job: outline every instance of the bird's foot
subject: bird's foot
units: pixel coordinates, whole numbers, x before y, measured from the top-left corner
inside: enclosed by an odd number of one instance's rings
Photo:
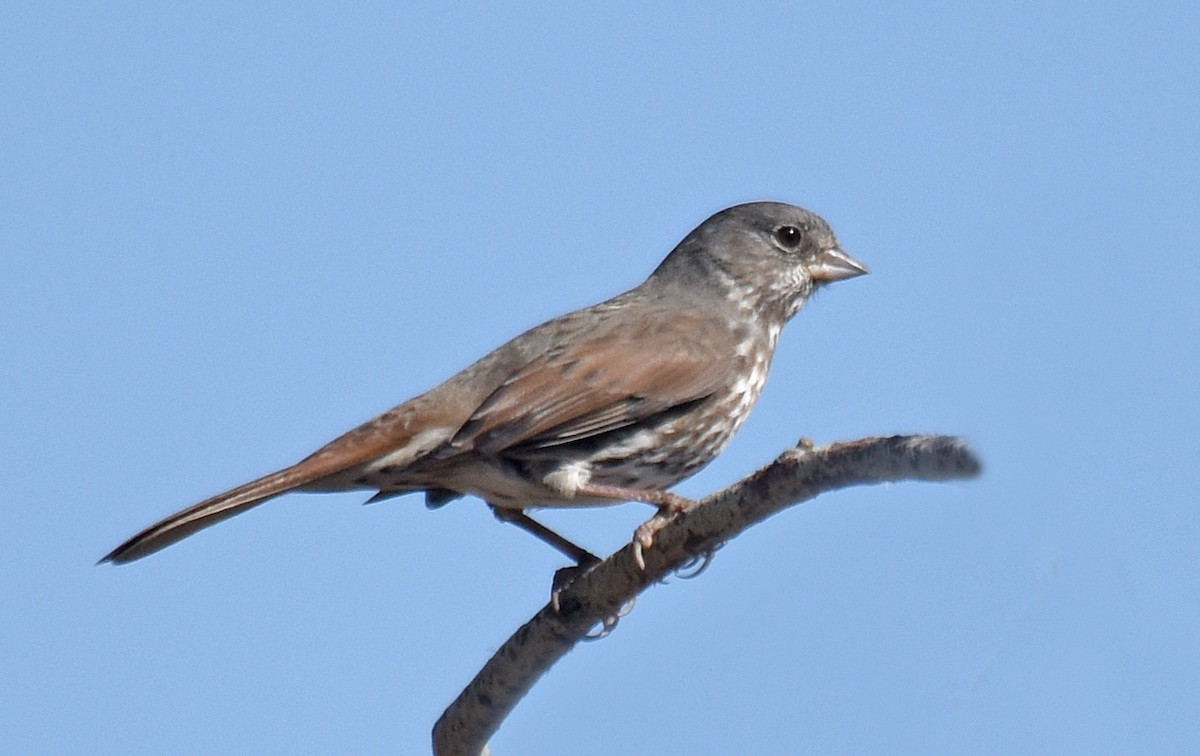
[[[653,544],[655,534],[660,530],[676,515],[688,512],[697,505],[695,501],[667,492],[652,492],[656,496],[649,502],[658,505],[658,510],[655,515],[641,525],[635,530],[633,542],[633,557],[639,569],[645,570],[644,550],[650,548]]]
[[[633,597],[614,614],[608,616],[601,620],[600,625],[598,629],[583,636],[582,640],[589,641],[601,640],[609,635],[615,628],[621,619],[632,611],[635,601]]]
[[[697,577],[705,571],[711,563],[716,551],[720,548],[719,544],[691,558],[677,569],[674,574],[681,579],[692,579]]]
[[[561,592],[593,567],[600,562],[599,558],[589,554],[589,558],[585,559],[574,565],[561,568],[555,571],[552,581],[551,600],[551,605],[555,612],[561,612],[560,596]]]

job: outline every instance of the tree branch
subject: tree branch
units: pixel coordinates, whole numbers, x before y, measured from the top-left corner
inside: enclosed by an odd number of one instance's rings
[[[546,671],[599,624],[607,625],[645,588],[711,552],[752,525],[784,509],[828,491],[853,485],[910,480],[937,481],[970,478],[980,473],[980,463],[962,439],[944,436],[891,436],[840,442],[816,448],[806,441],[748,477],[700,501],[692,510],[671,520],[655,536],[653,547],[644,550],[645,570],[639,570],[630,543],[584,573],[559,593],[557,610],[549,603],[510,637],[441,716],[433,730],[433,745],[436,756],[478,756],[488,753],[486,743],[512,709]]]

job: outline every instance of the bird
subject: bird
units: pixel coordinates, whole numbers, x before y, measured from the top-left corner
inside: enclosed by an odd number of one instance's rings
[[[294,464],[214,496],[167,517],[135,534],[99,561],[121,565],[154,553],[192,534],[288,492],[376,491],[370,501],[421,491],[431,509],[468,494],[484,500],[499,517],[527,530],[582,565],[597,558],[527,515],[526,509],[599,505],[638,501],[655,505],[658,511],[633,534],[639,564],[659,527],[691,503],[668,490],[717,457],[742,424],[762,391],[781,331],[817,288],[868,273],[867,268],[843,251],[828,223],[814,212],[783,202],[750,202],[720,210],[689,232],[641,284],[606,301],[556,317],[519,335],[435,387],[350,430]]]

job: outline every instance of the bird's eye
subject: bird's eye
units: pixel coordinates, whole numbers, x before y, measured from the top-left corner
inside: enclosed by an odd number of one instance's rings
[[[800,245],[804,236],[802,229],[791,225],[784,225],[775,230],[775,237],[779,244],[788,249],[794,249]]]

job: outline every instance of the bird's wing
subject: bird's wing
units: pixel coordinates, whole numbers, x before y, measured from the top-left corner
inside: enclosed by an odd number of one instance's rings
[[[686,313],[666,321],[649,319],[621,329],[610,328],[549,350],[525,364],[487,397],[449,443],[452,449],[472,448],[485,453],[540,449],[575,442],[640,423],[708,396],[729,382],[730,356],[737,345],[728,329],[698,314]]]

